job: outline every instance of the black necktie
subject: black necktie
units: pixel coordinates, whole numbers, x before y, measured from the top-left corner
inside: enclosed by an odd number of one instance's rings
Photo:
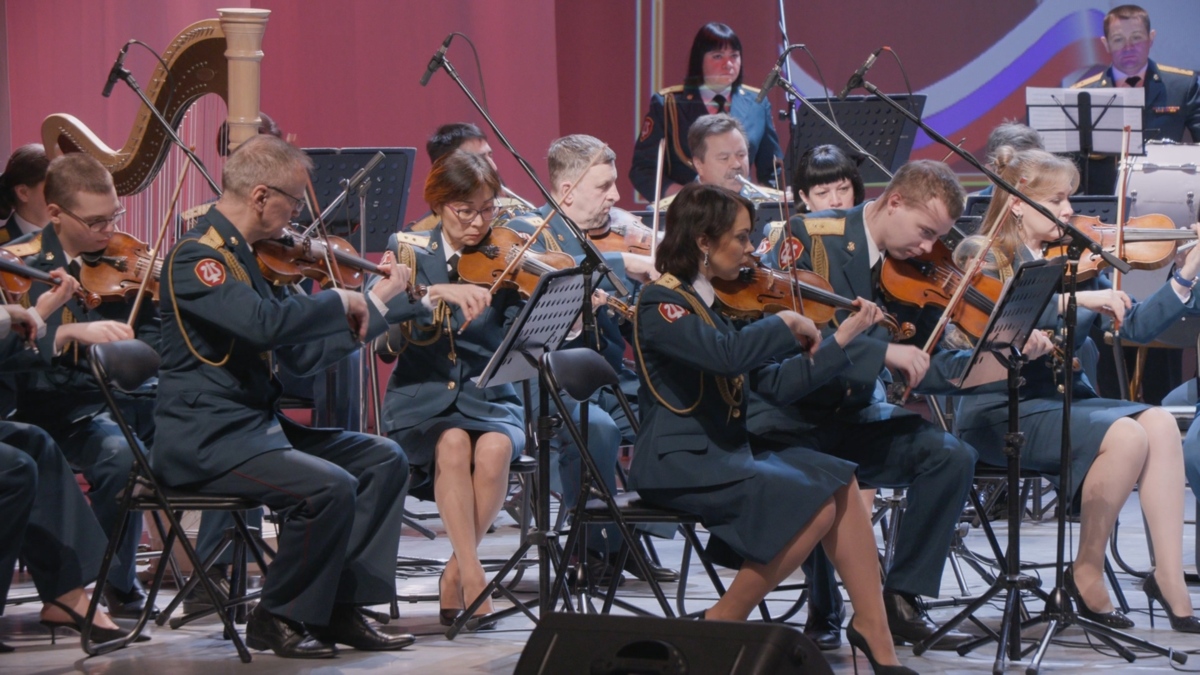
[[[1133,76],[1126,78],[1125,83],[1130,87],[1137,87],[1141,80],[1141,76]]]
[[[712,102],[717,108],[717,113],[722,113],[726,112],[725,105],[727,101],[726,97],[720,94],[718,94],[713,97]]]
[[[881,297],[882,292],[880,282],[882,263],[883,265],[883,257],[881,256],[877,262],[871,267],[872,289],[872,293],[875,298]]]
[[[455,253],[447,261],[447,271],[450,283],[453,283],[459,281],[459,275],[457,267],[460,256],[459,254]]]
[[[71,276],[77,280],[81,279],[80,278],[80,274],[81,268],[80,264],[78,260],[71,260],[68,266],[68,271]]]

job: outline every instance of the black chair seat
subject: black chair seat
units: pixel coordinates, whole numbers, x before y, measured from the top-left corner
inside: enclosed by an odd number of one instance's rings
[[[526,474],[535,472],[539,466],[536,458],[528,455],[520,454],[510,463],[509,472],[516,474]]]
[[[623,518],[629,522],[659,522],[673,520],[691,524],[698,524],[701,520],[696,516],[686,512],[653,506],[643,501],[636,492],[617,493],[613,498]],[[598,498],[592,498],[586,503],[584,513],[590,519],[608,519],[609,513],[604,501]]]

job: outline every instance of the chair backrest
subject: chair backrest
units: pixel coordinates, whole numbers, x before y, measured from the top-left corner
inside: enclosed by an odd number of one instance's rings
[[[92,345],[88,353],[94,375],[103,388],[106,383],[124,392],[130,392],[137,389],[158,372],[160,364],[160,358],[156,351],[146,343],[135,339]]]
[[[564,391],[577,401],[587,400],[599,389],[605,386],[619,386],[619,379],[609,363],[597,352],[589,348],[575,348],[546,353],[542,360],[548,376],[555,388]]]

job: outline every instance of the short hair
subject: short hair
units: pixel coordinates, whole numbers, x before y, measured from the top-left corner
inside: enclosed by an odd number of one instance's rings
[[[271,135],[259,134],[249,139],[236,148],[227,160],[222,171],[223,192],[246,198],[256,186],[277,184],[289,178],[289,173],[299,169],[311,171],[313,167],[312,160],[301,150],[281,139]]]
[[[554,190],[563,182],[576,182],[595,154],[603,149],[600,159],[596,164],[616,164],[616,153],[602,141],[590,135],[574,134],[559,138],[552,142],[548,154],[548,170],[551,183],[550,190]]]
[[[283,134],[281,130],[274,120],[265,112],[260,111],[259,115],[260,121],[258,129],[258,134],[266,134],[282,138]],[[218,155],[226,158],[229,154],[229,131],[228,120],[222,122],[218,130],[217,139],[217,147]]]
[[[676,194],[666,212],[664,236],[657,249],[655,257],[655,267],[661,274],[671,273],[682,281],[690,283],[699,273],[702,255],[696,241],[702,234],[714,243],[732,229],[739,211],[743,209],[747,211],[753,224],[755,211],[754,203],[737,193],[721,186],[696,183],[688,183]]]
[[[746,134],[742,125],[737,119],[725,113],[700,116],[692,123],[688,130],[687,139],[690,153],[693,158],[703,159],[707,149],[707,138],[736,130],[746,139]]]
[[[1108,38],[1110,25],[1120,20],[1139,19],[1143,22],[1145,30],[1149,33],[1151,29],[1150,19],[1147,11],[1138,5],[1126,4],[1112,8],[1106,15],[1103,22],[1104,38]]]
[[[836,145],[825,144],[810,148],[803,153],[797,162],[792,177],[792,184],[796,205],[802,205],[801,193],[808,193],[815,187],[847,180],[851,183],[853,189],[854,205],[861,203],[865,198],[865,187],[858,169],[860,160],[856,160]]]
[[[947,164],[939,161],[925,159],[911,161],[900,167],[884,190],[879,199],[884,203],[893,194],[897,194],[909,205],[921,205],[933,198],[942,202],[952,220],[957,220],[961,215],[964,207],[965,193],[957,177]]]
[[[1022,123],[1007,119],[994,129],[989,135],[985,150],[986,161],[990,164],[995,165],[996,152],[1003,146],[1007,146],[1018,152],[1029,149],[1045,149],[1039,132],[1034,129]]]
[[[77,152],[63,155],[50,162],[47,170],[44,190],[46,202],[70,209],[76,205],[76,195],[81,192],[96,194],[107,194],[111,191],[115,191],[112,175],[97,159],[85,153]]]
[[[694,38],[689,56],[687,73],[683,85],[690,87],[698,87],[704,84],[703,61],[704,57],[708,52],[726,48],[730,48],[739,53],[743,52],[741,41],[735,32],[727,24],[716,22],[711,22],[704,25],[698,32]],[[743,71],[740,70],[732,85],[732,90],[740,87],[743,81]]]
[[[436,212],[440,208],[451,202],[467,200],[482,187],[490,188],[494,195],[499,195],[502,188],[499,176],[485,158],[461,150],[457,150],[436,160],[426,180],[423,195],[431,210]]]
[[[17,207],[16,189],[19,186],[34,187],[45,180],[50,161],[46,154],[42,145],[34,143],[18,147],[9,158],[3,172],[0,176],[0,216],[5,216]]]
[[[487,141],[487,136],[473,123],[449,123],[439,127],[433,135],[427,140],[426,149],[431,162],[435,162],[458,149],[464,143],[471,140]]]

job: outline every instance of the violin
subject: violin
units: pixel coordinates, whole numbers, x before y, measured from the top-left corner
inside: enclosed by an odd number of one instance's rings
[[[792,308],[792,297],[800,300],[800,312],[820,326],[832,320],[837,310],[858,311],[851,300],[835,294],[829,282],[813,271],[794,269],[789,273],[758,264],[742,269],[737,280],[714,278],[712,282],[722,313],[735,319],[752,320],[768,314]],[[907,339],[915,333],[915,327],[909,323],[901,323],[894,317],[885,312],[881,324],[885,326],[893,339]]]
[[[515,288],[523,298],[528,299],[542,275],[552,271],[570,268],[576,265],[574,258],[568,254],[560,252],[538,252],[529,248],[527,239],[515,231],[504,227],[492,227],[487,237],[477,245],[464,249],[458,263],[459,280],[474,284],[497,288]]]
[[[610,211],[608,221],[604,226],[586,231],[593,244],[602,252],[626,252],[649,256],[654,247],[654,236],[652,228],[646,225],[638,216],[613,206]]]
[[[155,257],[152,261],[148,245],[131,235],[116,231],[104,251],[97,254],[81,254],[80,282],[83,287],[103,301],[124,301],[136,295],[148,272],[151,276],[146,285],[146,291],[156,301],[159,296],[159,281],[163,259]]]
[[[388,277],[388,273],[370,261],[359,256],[351,244],[344,239],[334,236],[327,237],[329,244],[327,248],[324,239],[304,236],[290,233],[279,239],[259,240],[253,247],[259,267],[265,279],[275,285],[285,285],[297,283],[306,278],[312,279],[323,288],[334,286],[342,288],[355,289],[362,287],[366,274]],[[410,301],[418,301],[427,293],[427,287],[410,282],[407,291]],[[328,263],[325,253],[327,249],[332,253]],[[331,281],[330,268],[334,273]]]
[[[1126,221],[1124,234],[1123,257],[1134,269],[1154,270],[1164,267],[1171,262],[1179,242],[1197,239],[1196,231],[1189,229],[1177,229],[1173,221],[1167,216],[1159,214],[1148,214],[1131,218]],[[1099,243],[1108,251],[1116,252],[1117,227],[1102,223],[1096,216],[1075,215],[1070,219],[1071,224]],[[1085,251],[1079,262],[1077,277],[1079,281],[1084,281],[1095,277],[1107,264],[1104,259],[1094,253]],[[1051,258],[1067,254],[1067,244],[1055,244],[1046,249],[1045,258]]]
[[[886,296],[891,300],[921,308],[931,305],[945,310],[963,278],[963,272],[955,265],[950,249],[939,240],[935,242],[931,253],[901,261],[885,256],[880,275],[880,284]],[[965,294],[963,301],[957,304],[950,318],[960,329],[977,339],[981,337],[1003,288],[1001,280],[979,273]]]
[[[33,280],[55,286],[61,285],[62,281],[43,271],[31,268],[25,265],[18,256],[6,249],[0,248],[0,289],[12,295],[20,295],[30,291]],[[88,292],[81,288],[75,292],[75,296],[89,309],[93,309],[100,304],[100,297],[93,293]]]

